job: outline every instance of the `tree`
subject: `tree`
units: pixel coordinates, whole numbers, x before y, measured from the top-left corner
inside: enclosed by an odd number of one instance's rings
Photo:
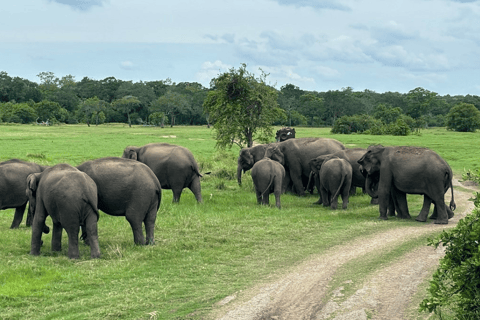
[[[408,92],[406,97],[407,107],[406,114],[411,116],[412,118],[416,119],[422,116],[428,114],[432,110],[437,93],[418,87]]]
[[[169,90],[166,94],[158,98],[151,106],[150,110],[154,112],[162,112],[166,115],[170,115],[170,124],[172,128],[175,124],[175,120],[176,116],[182,113],[188,113],[189,105],[186,96]],[[163,128],[163,121],[162,126]]]
[[[286,120],[285,112],[277,105],[277,91],[266,83],[267,74],[263,72],[259,79],[246,70],[246,64],[242,64],[238,70],[233,68],[213,79],[210,84],[212,89],[208,94],[203,105],[205,112],[209,114],[209,119],[213,124],[216,133],[217,147],[223,148],[230,147],[235,143],[241,147],[252,147],[254,138],[262,142],[271,141],[274,135],[272,123],[280,119]]]
[[[389,106],[382,104],[378,104],[375,108],[374,118],[382,120],[385,124],[389,124],[395,122],[396,122],[402,113],[402,111],[399,107],[393,108]]]
[[[480,112],[473,104],[463,103],[459,103],[453,107],[447,115],[446,119],[447,125],[447,129],[462,132],[475,132],[480,126]]]
[[[64,122],[68,115],[67,110],[63,108],[56,102],[51,101],[47,100],[42,101],[33,105],[36,111],[40,121],[48,121],[53,122],[57,121]]]
[[[96,125],[98,125],[102,113],[104,118],[105,116],[103,112],[105,110],[106,106],[106,102],[102,100],[98,99],[99,98],[95,96],[95,97],[87,99],[80,104],[80,112],[81,112],[85,115],[85,119],[87,123],[88,126],[90,126],[90,119],[93,118],[95,119]]]
[[[134,96],[124,96],[124,97],[114,100],[112,104],[115,109],[127,115],[127,116],[129,127],[131,127],[131,120],[130,115],[135,108],[136,108],[142,103]]]

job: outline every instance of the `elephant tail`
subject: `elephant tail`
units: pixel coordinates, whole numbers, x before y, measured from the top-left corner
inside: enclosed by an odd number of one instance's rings
[[[200,175],[200,173],[197,166],[193,165],[191,165],[191,167],[195,174],[201,178],[202,177],[203,177],[201,173]],[[208,172],[207,174],[209,174]]]
[[[345,176],[347,175],[343,174],[342,173],[342,177],[338,188],[333,196],[331,197],[330,202],[331,203],[333,199],[334,199],[339,195],[340,191],[341,190],[345,180]]]
[[[270,176],[270,180],[268,185],[266,189],[262,192],[261,196],[263,197],[265,193],[269,190],[274,180],[275,176],[274,174]]]
[[[451,192],[451,200],[449,206],[450,210],[454,211],[456,209],[456,205],[454,201],[454,194],[452,178],[453,178],[451,173],[450,172],[448,179],[449,177],[449,181]]]

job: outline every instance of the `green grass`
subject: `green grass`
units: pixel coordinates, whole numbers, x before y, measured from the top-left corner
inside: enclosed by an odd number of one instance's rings
[[[89,260],[89,247],[82,245],[80,249],[81,259],[74,261],[67,259],[67,236],[63,235],[63,249],[61,253],[51,253],[51,234],[43,236],[44,244],[39,257],[29,256],[31,231],[24,223],[16,230],[8,229],[12,221],[14,209],[0,211],[0,319],[7,319],[151,319],[198,319],[206,316],[214,304],[226,296],[272,278],[273,271],[287,270],[296,264],[335,245],[363,236],[393,228],[406,228],[419,224],[414,221],[378,220],[378,207],[369,205],[369,197],[359,194],[350,198],[349,209],[335,211],[311,204],[319,198],[316,194],[299,197],[288,194],[282,196],[282,210],[257,205],[250,176],[246,174],[242,188],[237,185],[235,176],[238,147],[222,152],[216,151],[212,131],[204,127],[190,127],[158,128],[120,125],[86,126],[76,125],[47,127],[24,125],[0,125],[1,161],[18,158],[48,165],[64,162],[77,165],[87,160],[109,156],[120,156],[127,145],[139,146],[152,142],[167,142],[185,146],[193,152],[203,172],[212,171],[202,179],[203,204],[199,205],[190,191],[185,189],[179,204],[173,204],[171,190],[164,190],[155,230],[156,246],[141,247],[133,245],[133,235],[126,219],[102,214],[98,223],[101,259]],[[351,147],[365,147],[371,144],[427,146],[441,154],[450,164],[456,173],[461,173],[464,168],[476,168],[480,154],[477,147],[480,135],[449,132],[443,129],[423,130],[421,136],[397,137],[388,136],[332,135],[328,129],[296,128],[297,137],[332,137]],[[420,210],[422,198],[418,196],[409,196],[409,206],[413,217]],[[399,249],[386,258],[393,259],[405,250]]]

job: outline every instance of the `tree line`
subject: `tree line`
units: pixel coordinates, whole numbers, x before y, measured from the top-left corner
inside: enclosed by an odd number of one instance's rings
[[[200,83],[192,82],[175,83],[169,79],[154,81],[125,81],[110,77],[100,80],[91,79],[85,76],[80,82],[70,75],[57,78],[53,72],[43,72],[38,75],[39,83],[18,77],[12,77],[2,70],[0,74],[0,121],[17,123],[50,122],[97,124],[109,122],[156,125],[208,125],[210,120],[204,104],[210,91],[216,90],[213,78],[210,89],[203,87]],[[350,87],[322,92],[303,90],[292,84],[286,84],[279,89],[271,88],[277,93],[273,97],[286,116],[276,119],[273,124],[291,126],[332,126],[340,117],[359,115],[372,115],[383,112],[387,116],[398,113],[406,115],[426,126],[444,126],[447,115],[452,107],[460,103],[472,104],[480,111],[480,97],[473,95],[447,95],[443,96],[420,87],[412,89],[407,93],[391,92],[379,93],[369,90],[355,91]]]

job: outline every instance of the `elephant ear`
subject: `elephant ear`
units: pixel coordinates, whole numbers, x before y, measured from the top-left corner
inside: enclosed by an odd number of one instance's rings
[[[27,178],[27,191],[34,192],[36,192],[38,186],[39,178],[40,173],[32,173],[34,174],[30,174]]]
[[[124,152],[124,158],[135,160],[137,160],[137,152],[134,148],[130,147],[127,147]]]

